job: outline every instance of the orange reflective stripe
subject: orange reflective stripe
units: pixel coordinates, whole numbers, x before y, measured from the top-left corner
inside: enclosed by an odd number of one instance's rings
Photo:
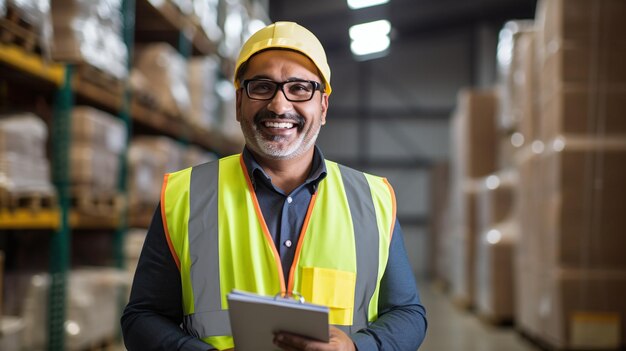
[[[388,181],[387,178],[383,178],[383,180],[389,189],[392,201],[392,220],[391,225],[389,242],[391,242],[395,226],[396,220],[395,221],[396,215],[396,200],[395,193],[391,185]]]
[[[240,155],[240,162],[250,193],[254,207],[257,217],[261,224],[264,236],[267,241],[270,245],[274,258],[275,263],[278,269],[279,276],[279,280],[281,287],[281,293],[286,293],[284,277],[282,266],[279,255],[264,218],[257,199],[256,194],[248,173],[247,169],[243,160],[243,155]]]
[[[293,278],[300,256],[301,249],[303,244],[305,235],[307,231],[311,216],[317,196],[317,191],[312,196],[309,205],[305,218],[301,231],[298,242],[293,262],[291,268],[290,268],[288,292],[293,292],[294,279]]]
[[[163,183],[161,191],[161,203],[160,207],[164,231],[169,249],[176,264],[179,270],[181,269],[180,265],[180,261],[172,243],[167,222],[167,218],[165,210],[165,193],[169,177],[170,174],[165,174]]]

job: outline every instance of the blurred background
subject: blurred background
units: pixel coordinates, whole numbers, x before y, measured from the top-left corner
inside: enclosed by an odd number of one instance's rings
[[[315,33],[324,45],[332,71],[330,109],[318,143],[327,158],[364,171],[387,177],[395,188],[405,244],[428,314],[429,330],[421,350],[617,350],[626,347],[626,204],[626,0],[320,0],[313,2],[278,0],[0,0],[0,350],[121,350],[119,322],[149,222],[159,198],[163,174],[242,151],[243,138],[235,118],[232,77],[236,56],[244,40],[264,25],[281,20],[297,21]]]

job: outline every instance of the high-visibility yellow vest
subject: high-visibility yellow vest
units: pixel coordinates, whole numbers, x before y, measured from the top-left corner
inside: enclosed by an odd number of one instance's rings
[[[293,264],[290,269],[288,282],[285,282],[280,258],[267,227],[241,155],[236,155],[166,175],[164,180],[161,198],[161,209],[167,241],[181,275],[183,298],[184,330],[221,350],[233,347],[228,316],[226,295],[235,289],[271,296],[281,292],[299,293],[309,302],[329,306],[329,322],[349,333],[362,329],[377,318],[379,285],[387,263],[389,247],[395,221],[395,198],[392,188],[385,179],[360,172],[326,160],[327,176],[319,184],[316,193],[312,196],[296,248]]]

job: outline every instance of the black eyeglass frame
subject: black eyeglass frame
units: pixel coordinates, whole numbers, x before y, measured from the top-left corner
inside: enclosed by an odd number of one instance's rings
[[[253,100],[262,101],[268,101],[273,99],[278,91],[281,90],[284,96],[288,101],[293,102],[303,102],[310,101],[318,90],[321,91],[322,86],[320,82],[309,80],[295,79],[281,82],[277,82],[272,80],[266,79],[246,79],[248,80],[243,80],[242,84],[243,88],[246,93],[247,97]],[[293,100],[288,97],[284,90],[284,85],[291,83],[311,83],[313,86],[310,97],[308,99],[300,100]],[[254,82],[259,81],[271,83],[275,84],[275,88],[273,92],[270,97],[263,99],[259,98],[251,97],[248,89],[249,83]]]

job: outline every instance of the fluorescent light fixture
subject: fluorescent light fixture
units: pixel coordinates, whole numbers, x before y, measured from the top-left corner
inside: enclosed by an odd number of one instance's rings
[[[352,41],[350,48],[353,54],[358,56],[362,56],[384,51],[389,47],[390,43],[389,37],[376,37],[369,41],[362,40],[358,41]]]
[[[368,40],[373,37],[384,36],[388,36],[391,30],[391,23],[387,20],[379,20],[377,21],[369,22],[352,26],[349,30],[349,34],[350,38],[354,41],[364,40]]]
[[[352,26],[349,30],[349,35],[352,41],[351,44],[351,50],[354,55],[359,56],[363,56],[385,51],[389,47],[390,43],[389,35],[391,31],[391,25],[389,21],[385,20],[379,20],[377,21],[365,23]]]
[[[347,1],[349,8],[354,10],[357,9],[373,6],[383,4],[388,2],[390,0],[347,0]]]

